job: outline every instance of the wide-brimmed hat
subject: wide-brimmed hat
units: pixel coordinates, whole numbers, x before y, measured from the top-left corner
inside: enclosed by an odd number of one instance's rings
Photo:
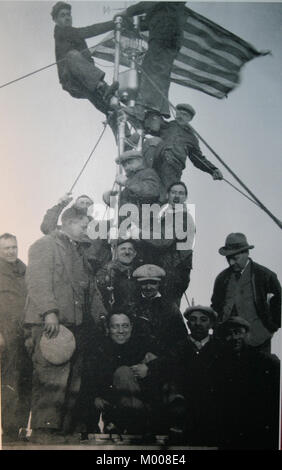
[[[69,329],[62,325],[59,325],[59,332],[57,336],[52,338],[49,338],[43,333],[39,344],[42,355],[46,360],[52,364],[56,365],[60,365],[65,363],[70,360],[76,348],[76,344],[75,339],[73,333]]]
[[[199,311],[207,315],[212,321],[216,321],[218,316],[216,312],[210,307],[208,307],[200,305],[194,305],[194,306],[187,308],[183,314],[184,318],[188,320],[191,313],[196,312],[194,311]]]
[[[176,109],[178,110],[182,110],[186,112],[189,112],[192,116],[193,118],[196,113],[196,112],[192,106],[188,104],[184,103],[179,103],[181,104],[176,105]]]
[[[162,279],[166,274],[165,270],[160,267],[156,265],[151,264],[147,264],[141,266],[134,271],[132,275],[136,280],[140,282],[144,281],[149,280],[161,281]]]
[[[221,255],[225,256],[229,256],[237,254],[247,250],[250,249],[254,248],[254,245],[249,245],[249,244],[246,237],[243,233],[232,233],[227,236],[227,237],[225,241],[225,246],[222,247],[218,250]]]
[[[138,158],[143,159],[142,153],[136,150],[129,150],[124,152],[123,151],[120,156],[115,159],[115,162],[119,164],[123,164],[126,161],[134,158]]]
[[[219,335],[225,335],[229,328],[236,327],[244,327],[248,332],[250,328],[250,323],[246,320],[243,318],[239,316],[232,316],[222,323],[220,323],[217,330]]]

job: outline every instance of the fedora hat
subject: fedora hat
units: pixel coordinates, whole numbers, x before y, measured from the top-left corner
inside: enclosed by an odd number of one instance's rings
[[[75,339],[73,333],[69,329],[62,325],[59,325],[59,334],[55,337],[49,338],[44,334],[42,334],[39,345],[43,357],[49,362],[54,365],[60,365],[65,363],[70,360],[75,350],[76,346]]]
[[[225,246],[222,247],[218,250],[221,255],[225,256],[229,256],[237,254],[247,250],[250,249],[254,248],[254,245],[250,245],[248,244],[246,236],[242,233],[232,233],[227,236],[227,237],[225,241]]]
[[[188,320],[190,315],[195,311],[199,311],[202,312],[208,316],[211,320],[215,322],[217,319],[217,313],[210,307],[208,307],[200,305],[194,305],[194,306],[187,308],[183,314],[184,318]]]

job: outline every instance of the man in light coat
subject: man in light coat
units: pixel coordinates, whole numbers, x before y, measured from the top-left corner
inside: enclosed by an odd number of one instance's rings
[[[33,363],[32,420],[31,424],[33,440],[40,443],[59,442],[60,438],[59,433],[67,434],[73,432],[75,406],[80,388],[84,331],[83,327],[85,312],[85,301],[88,284],[88,280],[82,259],[77,250],[77,242],[84,236],[89,221],[87,216],[74,208],[70,208],[65,211],[62,217],[62,228],[47,235],[35,242],[29,250],[29,260],[26,277],[28,293],[25,314],[25,324],[31,328],[31,335],[33,343],[32,359]],[[73,333],[76,344],[76,350],[68,361],[55,365],[45,358],[40,345],[42,337],[52,340],[57,337],[60,331],[60,324],[66,327]]]

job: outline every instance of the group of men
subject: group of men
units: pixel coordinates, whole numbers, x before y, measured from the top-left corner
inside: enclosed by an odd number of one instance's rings
[[[149,47],[142,64],[141,82],[135,108],[122,107],[129,120],[140,123],[143,130],[142,151],[135,148],[140,133],[127,136],[127,146],[116,160],[123,169],[114,182],[119,186],[119,238],[111,238],[111,220],[105,223],[105,236],[90,236],[97,226],[101,235],[101,225],[91,215],[92,199],[86,195],[79,196],[68,209],[72,197],[68,194],[46,213],[41,225],[44,236],[30,246],[27,268],[17,257],[17,239],[8,232],[0,236],[0,331],[3,440],[24,438],[28,419],[32,432],[30,440],[40,444],[78,442],[97,432],[141,435],[144,442],[153,442],[156,435],[166,435],[172,443],[223,448],[278,448],[280,360],[270,354],[271,338],[281,325],[281,288],[275,273],[253,261],[248,254],[253,247],[242,233],[230,233],[218,253],[226,257],[229,267],[216,277],[210,306],[193,305],[181,313],[181,300],[189,286],[196,226],[187,206],[188,191],[181,178],[188,157],[196,167],[211,174],[214,179],[222,179],[222,173],[202,155],[198,141],[189,123],[196,112],[189,104],[177,104],[175,120],[168,121],[169,114],[167,98],[171,68],[179,49],[184,15],[184,2],[141,2],[121,13],[126,25],[134,15],[145,14],[145,26],[149,31]],[[58,1],[51,13],[55,24],[56,57],[61,85],[74,97],[87,98],[111,120],[112,129],[116,132],[110,101],[119,86],[116,82],[110,87],[104,82],[104,73],[97,68],[89,52],[85,39],[112,30],[114,21],[82,28],[72,28],[71,5]],[[112,190],[103,194],[104,203],[111,206],[117,192]],[[137,210],[128,226],[126,217],[129,205]],[[159,85],[159,93],[152,91],[151,80]],[[156,209],[146,214],[147,205]],[[156,63],[156,54],[163,59]]]
[[[216,278],[210,307],[195,305],[180,313],[180,301],[189,283],[192,252],[192,244],[184,253],[183,266],[168,269],[178,251],[175,240],[150,240],[119,238],[113,249],[107,240],[89,238],[86,232],[93,219],[88,214],[94,200],[85,195],[78,198],[70,208],[64,209],[72,197],[68,195],[46,213],[41,226],[46,234],[30,247],[27,269],[17,257],[17,243],[15,235],[5,234],[0,237],[0,315],[2,382],[2,416],[3,440],[23,438],[30,413],[31,441],[40,444],[77,443],[98,432],[141,435],[144,442],[153,442],[156,435],[166,435],[172,443],[223,448],[258,448],[275,449],[278,445],[280,364],[278,358],[270,353],[271,336],[280,327],[281,307],[281,288],[275,273],[253,261],[248,254],[253,247],[242,233],[230,233],[219,253],[226,257],[229,267]],[[176,207],[175,201],[185,203],[187,191],[186,186],[177,182],[169,191],[167,202],[162,208],[160,217]],[[57,222],[62,211],[61,226]]]

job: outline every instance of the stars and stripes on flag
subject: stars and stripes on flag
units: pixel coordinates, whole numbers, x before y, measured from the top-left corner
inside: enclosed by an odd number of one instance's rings
[[[187,87],[192,88],[218,98],[223,98],[240,83],[240,70],[245,63],[256,57],[268,54],[268,51],[259,52],[253,46],[234,34],[199,14],[186,7],[187,18],[184,27],[182,45],[178,55],[175,61],[171,75],[171,82]],[[115,47],[114,33],[110,33],[104,40],[92,49],[92,56],[108,61],[114,62]],[[129,67],[129,60],[126,56],[122,54],[120,64]],[[147,47],[148,32],[144,32],[142,36],[144,40],[144,46]]]

